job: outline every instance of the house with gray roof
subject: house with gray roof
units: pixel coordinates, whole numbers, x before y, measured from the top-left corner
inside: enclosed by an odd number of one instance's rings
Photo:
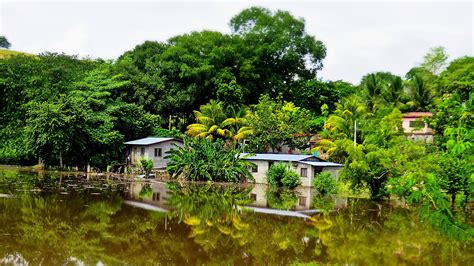
[[[176,147],[175,145],[182,146],[182,141],[172,138],[168,138],[148,137],[141,139],[130,141],[124,143],[127,147],[127,159],[128,163],[134,164],[138,164],[141,159],[143,158],[152,160],[155,169],[165,169],[169,160],[165,158],[166,152]]]
[[[312,155],[282,154],[267,153],[257,154],[242,153],[241,157],[246,160],[250,161],[256,165],[251,171],[256,183],[267,184],[266,174],[273,163],[279,162],[288,163],[291,169],[299,174],[302,186],[312,187],[313,180],[316,175],[322,172],[330,172],[336,180],[339,172],[343,167],[343,165],[338,163],[328,162]]]

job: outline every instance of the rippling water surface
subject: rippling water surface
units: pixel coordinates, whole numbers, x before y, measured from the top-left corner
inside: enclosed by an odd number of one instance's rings
[[[67,264],[129,264],[133,265],[156,264],[285,264],[316,263],[371,265],[409,265],[413,264],[432,265],[474,265],[474,247],[472,239],[465,241],[453,240],[421,220],[416,210],[386,203],[382,204],[359,199],[341,199],[333,197],[320,197],[311,189],[303,188],[292,191],[276,191],[260,185],[235,186],[154,182],[131,182],[101,178],[45,172],[36,172],[13,168],[0,168],[0,264],[60,265]],[[469,212],[461,217],[472,225],[472,217]]]

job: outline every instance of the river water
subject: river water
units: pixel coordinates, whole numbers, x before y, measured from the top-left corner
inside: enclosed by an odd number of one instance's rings
[[[418,210],[394,203],[377,203],[362,199],[327,197],[322,197],[309,188],[300,188],[295,191],[277,191],[261,185],[186,184],[158,182],[133,182],[47,172],[39,172],[13,168],[1,168],[0,173],[0,264],[13,265],[88,265],[92,264],[107,265],[127,264],[132,265],[164,264],[179,265],[195,264],[280,265],[320,264],[379,265],[474,265],[474,240],[455,240],[421,219]],[[474,223],[470,212],[458,215],[469,225]]]

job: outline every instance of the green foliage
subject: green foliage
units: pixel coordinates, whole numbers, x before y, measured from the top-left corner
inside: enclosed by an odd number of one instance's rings
[[[249,114],[244,106],[236,109],[231,106],[229,108],[229,115],[226,114],[223,108],[223,102],[211,100],[209,103],[200,107],[200,111],[194,111],[196,123],[190,124],[187,128],[186,134],[193,137],[210,139],[211,140],[219,138],[220,139],[230,139],[234,141],[239,141],[252,134],[254,134],[252,128],[248,126],[248,122]]]
[[[468,199],[470,191],[470,179],[472,172],[473,174],[472,166],[467,160],[463,160],[453,156],[448,154],[442,155],[438,158],[439,171],[436,173],[439,180],[440,186],[441,189],[445,190],[447,194],[451,195],[451,203],[454,204],[458,193],[463,192],[466,196],[464,200]],[[465,204],[466,202],[461,203]]]
[[[273,100],[267,95],[262,95],[258,104],[252,106],[252,112],[248,119],[250,127],[253,129],[253,134],[247,138],[250,142],[248,149],[253,152],[266,152],[269,147],[274,151],[278,150],[282,146],[286,144],[293,148],[297,148],[299,146],[294,134],[307,134],[312,124],[312,117],[308,110],[295,106],[292,102],[288,102],[279,100]]]
[[[209,31],[194,32],[173,37],[163,43],[147,41],[121,56],[116,65],[116,71],[122,75],[122,79],[130,81],[129,85],[116,92],[116,97],[121,97],[127,102],[133,102],[143,106],[146,111],[159,114],[166,120],[172,115],[186,120],[183,125],[188,125],[192,119],[192,111],[207,103],[212,99],[216,99],[228,105],[255,104],[262,93],[274,96],[279,94],[290,95],[291,90],[303,81],[314,79],[316,73],[322,66],[322,60],[325,56],[325,48],[322,43],[306,33],[304,21],[296,18],[286,11],[278,11],[273,14],[268,10],[260,8],[250,8],[243,11],[232,19],[230,23],[232,35]]]
[[[206,139],[201,139],[197,138],[191,139],[189,138],[185,140],[185,146],[171,150],[165,158],[170,160],[167,167],[167,171],[171,174],[173,178],[182,178],[193,181],[237,182],[243,182],[247,180],[253,180],[253,177],[249,170],[254,164],[240,158],[241,151],[230,147],[226,147],[224,141],[220,140],[213,142]]]
[[[313,185],[319,193],[323,194],[321,195],[333,194],[337,193],[337,182],[335,178],[336,177],[333,177],[331,173],[327,172],[322,172],[320,173],[314,177],[313,181]]]
[[[153,191],[150,184],[144,184],[141,189],[138,196],[139,198],[139,199],[143,200],[144,198],[151,197],[153,195]]]
[[[434,47],[430,49],[430,51],[424,56],[424,60],[423,63],[419,66],[424,69],[425,69],[433,74],[438,75],[446,64],[447,62],[448,56],[445,51],[445,47]]]
[[[266,197],[269,207],[277,209],[288,210],[293,209],[296,204],[297,204],[299,196],[299,193],[287,188],[270,187],[266,192]]]
[[[435,97],[434,91],[432,89],[425,78],[423,76],[416,74],[410,79],[408,89],[409,87],[409,94],[410,100],[407,104],[412,107],[416,111],[427,111],[432,104],[434,103]]]
[[[326,49],[322,42],[309,35],[305,31],[305,25],[304,20],[295,18],[288,12],[279,10],[274,13],[267,9],[255,7],[244,10],[230,20],[230,26],[233,33],[241,38],[248,52],[252,55],[254,64],[254,74],[261,78],[256,82],[258,87],[265,88],[264,92],[268,93],[273,92],[275,96],[287,90],[299,78],[313,78],[318,70],[322,68],[322,60],[326,55]]]
[[[153,164],[153,160],[149,159],[141,158],[140,161],[140,165],[144,172],[147,177],[151,172],[152,171],[154,166]]]
[[[267,173],[266,173],[268,184],[275,187],[282,187],[290,189],[294,189],[296,187],[301,184],[299,175],[295,171],[291,170],[289,165],[284,163],[274,163],[269,169]]]
[[[130,83],[120,80],[121,76],[113,73],[110,63],[90,60],[79,60],[74,57],[56,54],[43,54],[37,57],[17,56],[0,60],[0,87],[2,91],[0,124],[4,125],[0,131],[0,139],[6,139],[0,143],[0,161],[5,162],[20,162],[40,158],[48,165],[60,165],[62,160],[64,165],[76,165],[83,166],[89,163],[103,168],[112,161],[118,160],[122,157],[123,141],[151,135],[152,130],[159,122],[159,116],[146,113],[143,108],[134,104],[125,103],[120,99],[112,97],[114,91],[119,90]],[[16,133],[11,134],[14,128]]]
[[[465,101],[469,98],[469,94],[474,91],[474,57],[470,56],[466,56],[453,60],[443,72],[438,77],[435,82],[440,94],[455,94],[459,95],[461,103]]]

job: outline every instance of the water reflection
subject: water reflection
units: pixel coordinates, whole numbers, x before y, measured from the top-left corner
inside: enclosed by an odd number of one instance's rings
[[[158,263],[165,264],[290,264],[296,262],[310,262],[340,264],[381,265],[409,264],[473,265],[474,244],[472,240],[462,242],[450,240],[419,219],[418,214],[412,210],[396,206],[355,199],[339,199],[332,197],[318,197],[311,189],[300,189],[291,193],[287,191],[270,191],[264,186],[214,186],[207,184],[152,183],[120,182],[104,179],[50,175],[46,172],[43,176],[23,173],[7,175],[0,171],[0,180],[6,181],[0,187],[0,193],[14,197],[0,197],[0,264],[43,264],[47,265],[66,264],[127,264],[138,265]],[[154,206],[158,209],[142,209],[143,205],[130,205],[125,202]],[[271,210],[271,215],[262,210]]]

